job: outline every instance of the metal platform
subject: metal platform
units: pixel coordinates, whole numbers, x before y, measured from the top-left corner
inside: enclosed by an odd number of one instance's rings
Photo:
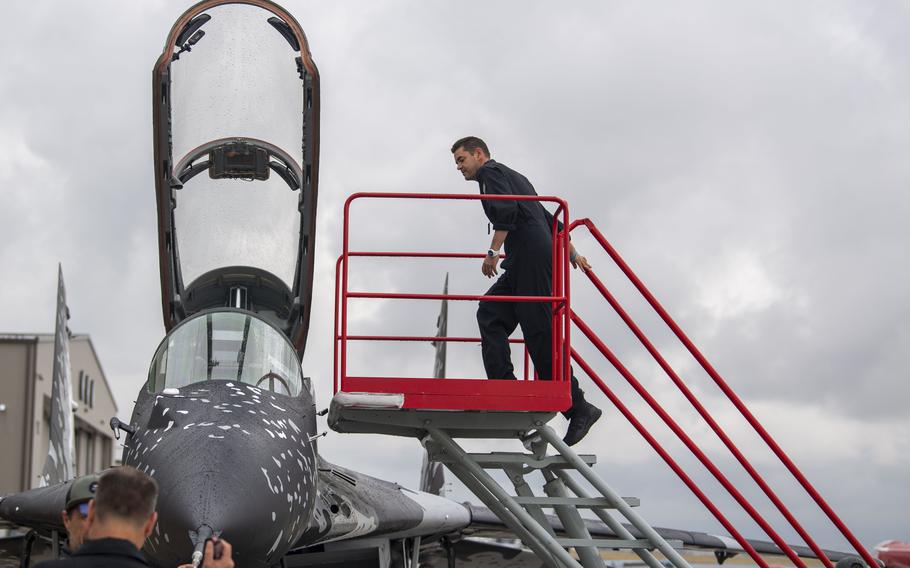
[[[557,414],[550,412],[434,410],[421,410],[401,408],[403,396],[391,394],[361,393],[348,393],[340,392],[333,397],[328,414],[328,424],[334,430],[341,433],[373,433],[417,438],[422,439],[430,428],[440,429],[449,432],[454,438],[516,438],[536,429],[550,421]]]

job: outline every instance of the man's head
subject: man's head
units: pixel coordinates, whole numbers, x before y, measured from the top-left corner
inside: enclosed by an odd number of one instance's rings
[[[457,168],[462,174],[466,180],[475,180],[477,172],[484,163],[490,159],[490,153],[486,144],[482,139],[473,136],[469,136],[460,139],[455,142],[451,149]]]
[[[95,496],[99,478],[94,474],[75,479],[67,491],[65,508],[61,515],[68,534],[69,550],[76,551],[82,544],[89,528],[88,515],[89,503]]]
[[[128,465],[107,470],[100,476],[95,499],[89,503],[88,520],[91,525],[89,537],[93,539],[110,537],[130,540],[140,549],[147,536],[151,533],[157,520],[156,506],[158,491],[157,483],[149,476]]]

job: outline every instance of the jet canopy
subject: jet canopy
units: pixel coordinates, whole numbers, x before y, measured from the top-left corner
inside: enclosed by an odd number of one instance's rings
[[[166,388],[178,388],[202,381],[219,380],[247,384],[282,395],[295,396],[300,394],[303,382],[301,368],[295,351],[285,336],[273,326],[250,314],[240,311],[208,311],[184,321],[163,340],[152,361],[148,379],[148,389],[153,392],[159,392]]]
[[[318,162],[319,77],[300,25],[283,8],[266,0],[245,1],[207,0],[194,5],[175,22],[154,71],[154,130],[163,314],[167,331],[200,311],[224,307],[248,309],[281,329],[301,356],[306,342],[312,293]]]

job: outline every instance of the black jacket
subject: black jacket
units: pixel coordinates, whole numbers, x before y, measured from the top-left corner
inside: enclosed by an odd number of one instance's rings
[[[482,200],[484,211],[494,230],[509,230],[505,243],[507,258],[502,268],[515,268],[516,264],[530,262],[539,263],[549,266],[551,259],[553,217],[539,201]],[[476,176],[482,194],[495,195],[538,195],[527,177],[492,159],[484,163],[478,170]],[[560,231],[563,223],[556,221]]]
[[[540,223],[551,229],[553,219],[552,215],[543,207],[542,202],[530,201],[522,201],[488,200],[482,202],[485,213],[492,224],[494,230],[504,230],[513,231],[521,228],[530,223]],[[476,177],[482,194],[499,195],[537,195],[533,186],[525,176],[506,166],[491,159],[484,163],[477,172]]]
[[[105,568],[141,568],[148,567],[149,563],[141,552],[130,542],[125,540],[112,538],[86,540],[82,546],[68,558],[37,563],[33,568],[88,568],[92,567]]]

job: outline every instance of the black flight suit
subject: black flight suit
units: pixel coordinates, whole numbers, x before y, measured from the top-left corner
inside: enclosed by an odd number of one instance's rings
[[[505,245],[506,258],[500,267],[505,270],[485,295],[501,296],[552,296],[552,215],[537,201],[486,200],[481,202],[494,230],[508,230]],[[545,302],[516,302],[480,301],[477,316],[482,342],[482,356],[487,377],[491,379],[515,379],[508,339],[517,326],[521,327],[529,354],[540,380],[550,380],[552,365],[552,304]],[[478,170],[476,176],[482,194],[499,195],[538,195],[525,176],[493,160],[488,160]],[[573,373],[572,380],[572,406],[564,415],[569,418],[575,409],[584,406],[584,395]]]
[[[47,561],[36,564],[33,568],[146,568],[150,565],[142,553],[130,541],[114,538],[104,538],[93,540],[86,540],[81,547],[67,558]]]

